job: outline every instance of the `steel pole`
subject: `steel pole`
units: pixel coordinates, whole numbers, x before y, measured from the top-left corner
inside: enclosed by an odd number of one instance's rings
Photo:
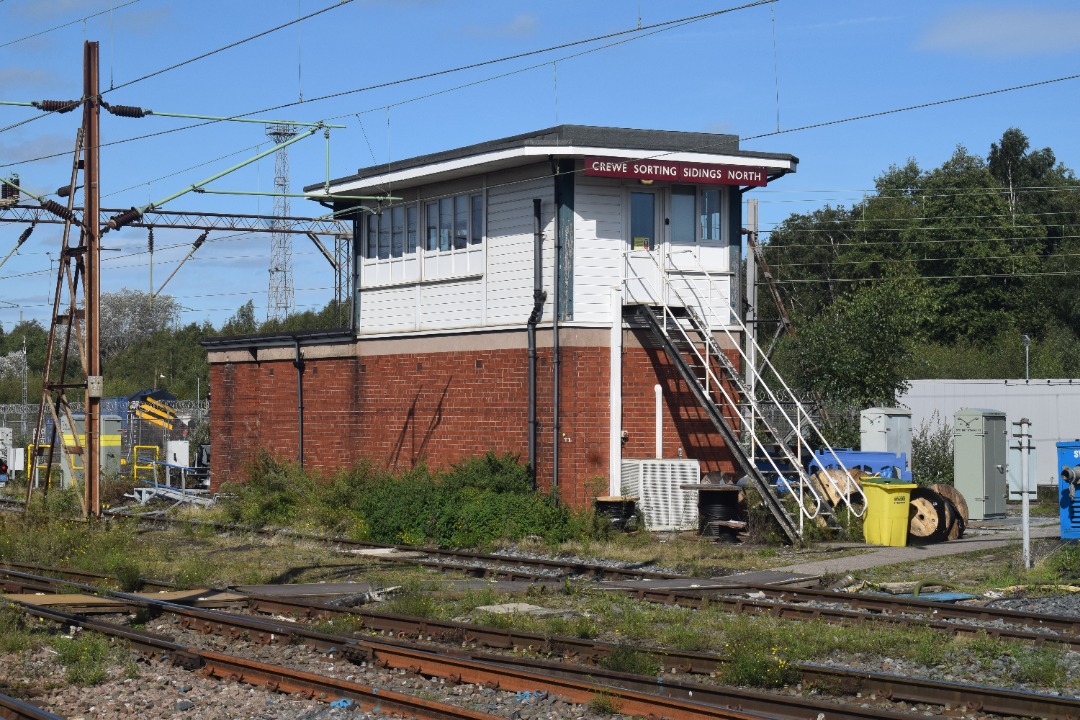
[[[86,307],[85,312],[87,378],[85,424],[86,435],[85,480],[85,511],[88,517],[100,517],[100,408],[102,393],[100,357],[100,231],[98,221],[100,204],[99,129],[100,106],[98,61],[99,43],[87,41],[84,48],[84,87],[83,120],[87,139],[84,157],[84,172],[85,212],[83,230],[87,252],[85,270]]]

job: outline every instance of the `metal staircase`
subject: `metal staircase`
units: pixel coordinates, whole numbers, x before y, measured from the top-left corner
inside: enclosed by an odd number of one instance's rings
[[[690,273],[674,267],[682,276],[670,283],[668,272],[660,272],[665,292],[650,293],[666,301],[629,307],[627,321],[647,331],[658,347],[662,348],[700,405],[788,539],[794,543],[802,538],[807,520],[824,527],[840,528],[833,507],[823,494],[847,507],[852,515],[861,516],[866,504],[860,489],[840,488],[829,475],[811,480],[803,462],[813,454],[811,442],[831,454],[838,467],[844,468],[814,423],[808,411],[764,355],[764,368],[753,367],[754,391],[749,388],[742,374],[717,341],[717,335],[726,336],[731,354],[738,354],[745,365],[748,357],[739,340],[753,342],[734,311],[728,318],[716,318],[712,303],[703,299],[715,297],[712,287],[701,288],[702,283],[715,283],[703,269],[696,268]]]

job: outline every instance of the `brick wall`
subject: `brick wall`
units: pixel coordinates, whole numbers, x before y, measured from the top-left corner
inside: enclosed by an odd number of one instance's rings
[[[527,351],[521,348],[366,355],[307,360],[304,375],[304,467],[332,471],[366,458],[390,469],[407,469],[425,461],[433,469],[491,450],[527,458]],[[245,465],[262,448],[282,459],[296,461],[298,454],[296,371],[290,359],[211,363],[213,482],[215,491],[224,480],[242,480]],[[664,387],[664,457],[674,458],[681,447],[685,457],[701,459],[703,470],[733,470],[731,459],[706,417],[662,351],[627,346],[623,356],[623,427],[630,434],[622,455],[629,458],[654,457],[654,384]],[[607,494],[609,405],[609,347],[562,346],[561,419],[559,476],[561,497],[573,507],[588,507],[597,495]],[[537,403],[541,427],[538,439],[537,477],[542,490],[550,489],[553,439],[552,416],[552,358],[550,348],[539,349]]]

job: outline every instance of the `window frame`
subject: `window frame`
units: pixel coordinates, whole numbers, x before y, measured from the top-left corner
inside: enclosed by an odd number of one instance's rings
[[[385,206],[377,212],[368,214],[361,226],[361,259],[366,262],[386,262],[399,261],[414,256],[466,252],[484,245],[486,238],[486,192],[481,190],[421,199],[416,201]]]

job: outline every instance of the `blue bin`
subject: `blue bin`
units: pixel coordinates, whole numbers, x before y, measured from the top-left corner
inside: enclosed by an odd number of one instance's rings
[[[880,451],[860,451],[847,448],[836,448],[832,453],[822,450],[817,451],[808,466],[811,474],[827,469],[839,469],[837,458],[848,471],[857,469],[872,475],[899,480],[910,483],[913,475],[908,468],[906,453],[897,454]]]
[[[1058,463],[1059,494],[1061,539],[1080,539],[1080,489],[1080,440],[1061,441],[1056,444]]]

